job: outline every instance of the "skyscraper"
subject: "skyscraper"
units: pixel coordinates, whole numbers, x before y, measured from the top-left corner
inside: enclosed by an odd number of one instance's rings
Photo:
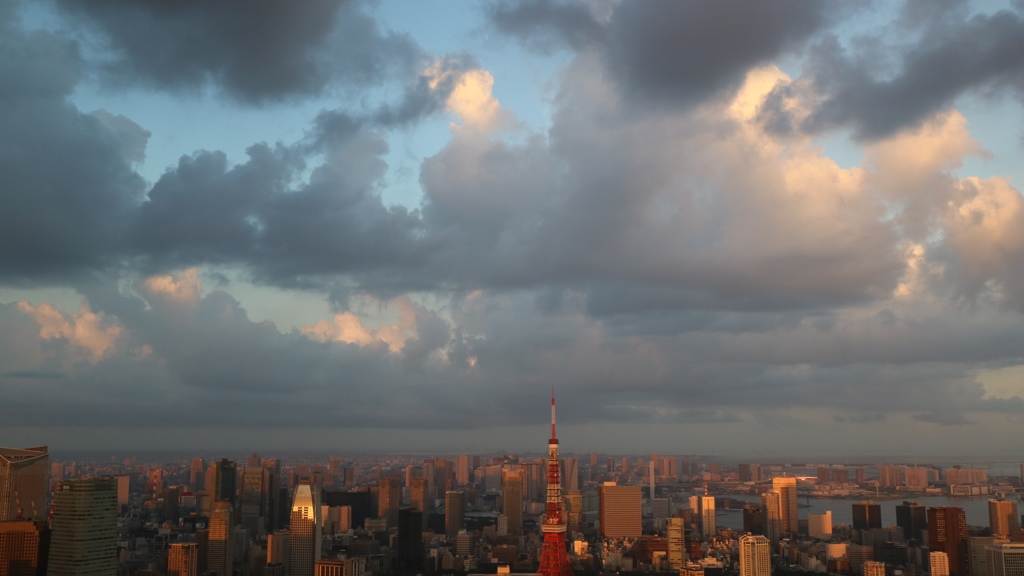
[[[967,576],[967,526],[964,510],[956,507],[933,507],[927,509],[928,525],[928,546],[933,551],[941,551],[946,553],[949,560],[950,576]]]
[[[451,538],[457,535],[464,525],[465,501],[463,491],[447,491],[445,501],[445,532],[448,537]]]
[[[460,455],[456,457],[456,468],[455,472],[456,478],[456,483],[458,487],[463,487],[470,483],[470,460],[468,455]]]
[[[769,541],[765,536],[745,534],[739,538],[740,576],[771,576],[771,546]]]
[[[54,496],[52,529],[47,572],[48,576],[111,576],[117,572],[117,497],[115,480],[109,478],[91,478],[61,481]]]
[[[397,526],[398,522],[398,512],[400,507],[401,495],[401,487],[399,477],[393,476],[387,476],[380,479],[379,485],[378,502],[378,509],[377,513],[378,517],[386,520],[388,528]]]
[[[1001,499],[992,499],[988,501],[988,506],[991,534],[994,536],[1007,536],[1019,529],[1019,520],[1016,502],[1007,500]]]
[[[232,520],[233,508],[229,501],[220,500],[212,503],[209,521],[207,549],[207,572],[215,573],[219,576],[231,576],[233,572],[233,548],[231,540],[234,528]]]
[[[566,529],[561,492],[559,449],[559,442],[556,433],[556,420],[554,391],[552,388],[551,411],[551,437],[548,443],[548,470],[546,502],[544,520],[541,528],[544,538],[539,567],[538,576],[574,576],[568,560],[565,533]]]
[[[937,551],[933,551],[929,553],[929,572],[930,576],[950,576],[949,567],[949,559],[945,552]]]
[[[0,521],[17,520],[44,520],[47,515],[47,508],[48,477],[50,468],[48,450],[46,446],[21,449],[0,448]]]
[[[321,558],[322,535],[321,508],[319,500],[319,489],[309,483],[303,483],[296,486],[291,510],[289,531],[289,562],[290,576],[313,576],[315,562]]]
[[[191,460],[189,483],[190,491],[197,492],[204,489],[204,480],[205,463],[203,457],[196,457]]]
[[[781,495],[775,491],[771,491],[761,495],[762,505],[762,515],[764,535],[768,538],[772,546],[776,546],[781,539],[783,528],[781,506]]]
[[[414,477],[410,479],[409,489],[410,499],[410,507],[421,512],[421,518],[422,522],[421,529],[426,528],[428,515],[427,498],[427,479],[420,477]]]
[[[206,481],[206,489],[212,502],[221,500],[229,502],[234,506],[236,501],[237,468],[235,463],[225,458],[219,461],[211,464],[207,472]]]
[[[687,559],[685,545],[685,519],[678,517],[672,517],[668,519],[667,530],[667,558],[670,568],[674,571],[681,569],[685,566]]]
[[[198,558],[198,545],[195,543],[171,543],[168,547],[168,563],[167,576],[197,576]]]
[[[915,502],[903,501],[902,505],[896,505],[896,515],[897,525],[903,529],[905,540],[913,539],[920,542],[922,538],[922,532],[927,526],[926,510],[924,506],[919,505]]]
[[[410,508],[401,508],[399,512],[397,543],[397,559],[399,571],[403,573],[417,573],[422,569],[423,547],[422,527],[423,523],[422,518],[424,514],[422,511]]]
[[[705,485],[705,493],[700,499],[701,535],[707,539],[715,535],[717,526],[717,522],[715,504],[715,498],[709,495]]]
[[[599,523],[601,536],[608,538],[639,538],[642,534],[642,517],[641,486],[619,486],[614,482],[607,482],[599,488]]]
[[[239,516],[241,524],[248,529],[253,536],[258,536],[266,531],[266,520],[263,516],[263,507],[264,493],[263,489],[264,473],[262,465],[258,467],[254,466],[243,467],[241,474],[241,481],[239,493]]]
[[[796,477],[777,477],[772,479],[773,491],[779,493],[780,499],[780,512],[781,528],[784,533],[789,533],[796,534],[799,530],[798,510],[797,481]]]
[[[861,530],[880,528],[882,527],[881,514],[881,506],[868,499],[852,505],[852,525],[854,529]]]
[[[521,535],[523,528],[523,471],[519,469],[502,469],[502,492],[503,512],[507,519],[509,535]]]

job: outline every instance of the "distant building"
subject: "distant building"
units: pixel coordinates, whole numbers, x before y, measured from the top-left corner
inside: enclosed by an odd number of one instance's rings
[[[47,570],[47,576],[107,576],[117,574],[117,495],[115,482],[112,478],[70,479],[60,482],[54,495],[52,530]]]
[[[932,507],[927,509],[928,523],[928,546],[933,551],[941,551],[946,553],[949,561],[950,576],[964,576],[968,575],[967,564],[967,526],[964,510],[956,507]]]
[[[882,527],[881,514],[881,506],[869,500],[852,504],[852,527],[857,530],[868,530]]]
[[[289,550],[289,576],[314,576],[314,568],[315,562],[321,559],[322,543],[322,535],[321,508],[319,500],[319,489],[309,483],[302,483],[295,487],[290,518],[288,546]]]
[[[783,530],[781,495],[775,491],[771,491],[761,495],[762,507],[761,515],[763,522],[763,533],[769,540],[773,547],[779,543]]]
[[[209,520],[209,535],[207,547],[207,572],[222,576],[232,576],[234,556],[231,538],[234,531],[233,518],[233,508],[228,501],[217,501],[212,504]]]
[[[813,538],[826,539],[830,537],[832,533],[832,520],[831,511],[827,511],[822,514],[808,514],[808,535]]]
[[[771,576],[771,544],[765,536],[748,534],[739,537],[739,561],[740,567],[739,576]]]
[[[871,561],[865,561],[862,566],[863,576],[886,576],[885,564],[881,562]]]
[[[903,529],[905,539],[909,541],[913,539],[921,543],[922,537],[922,531],[927,527],[926,508],[914,502],[907,501],[903,501],[902,505],[896,505],[896,515],[897,525]]]
[[[777,477],[772,479],[773,491],[778,493],[780,497],[780,512],[781,528],[784,533],[798,534],[799,530],[798,503],[797,488],[797,481],[795,477]]]
[[[993,499],[988,501],[988,507],[991,532],[992,536],[1008,536],[1019,529],[1019,519],[1016,501],[1000,499]]]
[[[398,522],[398,512],[400,507],[401,493],[401,487],[399,477],[393,476],[388,476],[380,479],[379,485],[379,489],[377,517],[385,519],[389,528],[397,526]]]
[[[603,538],[639,538],[642,534],[642,521],[641,490],[640,486],[619,486],[612,482],[607,482],[600,487],[599,496],[600,533]]]
[[[670,568],[674,571],[679,570],[685,567],[687,559],[685,544],[685,519],[677,517],[668,518],[667,533],[667,558]]]
[[[463,529],[464,525],[465,499],[463,491],[447,491],[445,501],[445,533],[450,538],[458,535],[459,531]]]
[[[502,469],[501,476],[503,512],[507,519],[509,535],[517,536],[522,534],[523,526],[523,471],[519,469]]]
[[[717,521],[715,503],[714,497],[705,493],[699,500],[700,505],[701,531],[701,535],[707,539],[715,535],[717,527]]]
[[[198,572],[198,545],[195,543],[171,543],[168,547],[168,561],[167,576],[197,576]]]

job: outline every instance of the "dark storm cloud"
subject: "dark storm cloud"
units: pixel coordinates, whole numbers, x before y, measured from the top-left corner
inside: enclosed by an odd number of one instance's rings
[[[601,53],[607,67],[625,95],[672,105],[696,103],[725,89],[737,87],[750,67],[775,59],[788,50],[797,49],[828,22],[829,4],[805,0],[786,0],[779,2],[757,3],[730,0],[710,2],[624,2],[612,8],[606,21],[597,19],[585,3],[503,2],[491,6],[490,19],[501,32],[524,39],[528,44],[548,48],[560,42],[578,51],[595,49]]]
[[[22,32],[14,19],[0,23],[0,144],[0,188],[4,194],[4,205],[0,213],[0,269],[7,284],[36,281],[51,282],[80,275],[84,271],[111,265],[125,235],[125,225],[144,190],[142,180],[129,165],[147,135],[139,127],[112,118],[83,114],[65,100],[82,73],[83,64],[76,44],[48,32]]]
[[[107,39],[112,57],[104,70],[114,81],[123,84],[145,83],[159,88],[193,90],[212,84],[240,102],[257,103],[316,94],[338,79],[346,86],[368,86],[395,75],[412,72],[421,54],[407,37],[382,31],[358,1],[320,0],[296,3],[261,0],[246,2],[191,0],[167,3],[159,2],[58,0],[58,6],[68,14],[85,17]]]
[[[887,75],[885,63],[878,60],[878,46],[882,41],[864,42],[852,48],[843,47],[834,37],[821,41],[810,53],[809,73],[817,90],[825,95],[824,100],[806,121],[804,128],[812,132],[846,124],[852,126],[857,137],[867,140],[879,139],[920,123],[935,113],[951,105],[956,98],[967,91],[994,87],[1011,86],[1024,96],[1024,15],[1019,11],[1004,10],[995,13],[964,16],[962,11],[953,11],[959,18],[950,17],[948,13],[925,20],[922,30],[913,34],[914,43],[894,48],[896,71]]]
[[[523,2],[504,1],[493,3],[488,8],[488,15],[498,30],[506,34],[524,39],[531,47],[543,51],[549,51],[564,44],[573,49],[580,50],[605,39],[607,32],[602,23],[597,20],[588,5],[582,2],[566,1],[557,2],[537,0],[528,0]]]

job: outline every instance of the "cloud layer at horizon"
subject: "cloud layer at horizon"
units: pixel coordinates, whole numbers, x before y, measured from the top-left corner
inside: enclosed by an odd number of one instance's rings
[[[429,54],[412,33],[393,31],[370,3],[327,1],[275,9],[272,2],[241,14],[220,3],[108,6],[57,0],[48,14],[66,26],[36,27],[24,4],[0,0],[0,286],[18,297],[0,301],[0,431],[29,443],[89,445],[93,429],[173,429],[183,442],[199,443],[209,428],[251,432],[253,442],[302,441],[314,430],[379,430],[378,447],[398,451],[414,433],[457,448],[467,434],[483,439],[543,422],[545,394],[556,384],[567,430],[590,431],[579,450],[627,449],[675,452],[805,450],[936,452],[938,443],[960,452],[983,442],[991,453],[1011,453],[1022,424],[1024,382],[995,389],[987,375],[1024,366],[1024,202],[1019,183],[999,174],[964,174],[971,158],[1020,155],[1022,149],[990,149],[961,105],[973,97],[1011,102],[1019,112],[1024,94],[1024,10],[1011,4],[981,11],[964,1],[941,13],[910,0],[880,28],[852,33],[840,24],[864,12],[811,2],[680,4],[496,2],[482,10],[483,26],[517,54],[563,62],[546,95],[550,125],[529,126],[494,95],[503,78],[484,66],[485,54]],[[107,82],[134,96],[219,102],[247,110],[333,102],[310,117],[300,140],[248,143],[246,158],[232,163],[215,138],[150,180],[140,171],[153,131],[146,118],[77,107],[78,90]],[[399,134],[431,126],[445,116],[453,120],[439,147],[418,152],[419,205],[388,204],[382,198],[396,177],[388,159]],[[287,326],[251,316],[253,290],[279,299],[322,302],[329,313]],[[861,156],[853,161],[832,157],[820,142],[842,134]],[[71,309],[31,296],[45,289],[73,290],[81,303]],[[508,449],[530,449],[536,438],[506,439]]]

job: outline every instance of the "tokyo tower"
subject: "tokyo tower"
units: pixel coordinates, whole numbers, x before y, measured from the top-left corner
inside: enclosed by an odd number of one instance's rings
[[[554,392],[552,388],[551,413],[551,437],[548,444],[548,466],[545,519],[541,528],[544,536],[538,576],[574,576],[568,560],[565,535],[566,529],[564,518],[560,482],[560,463],[555,421],[555,403]]]

